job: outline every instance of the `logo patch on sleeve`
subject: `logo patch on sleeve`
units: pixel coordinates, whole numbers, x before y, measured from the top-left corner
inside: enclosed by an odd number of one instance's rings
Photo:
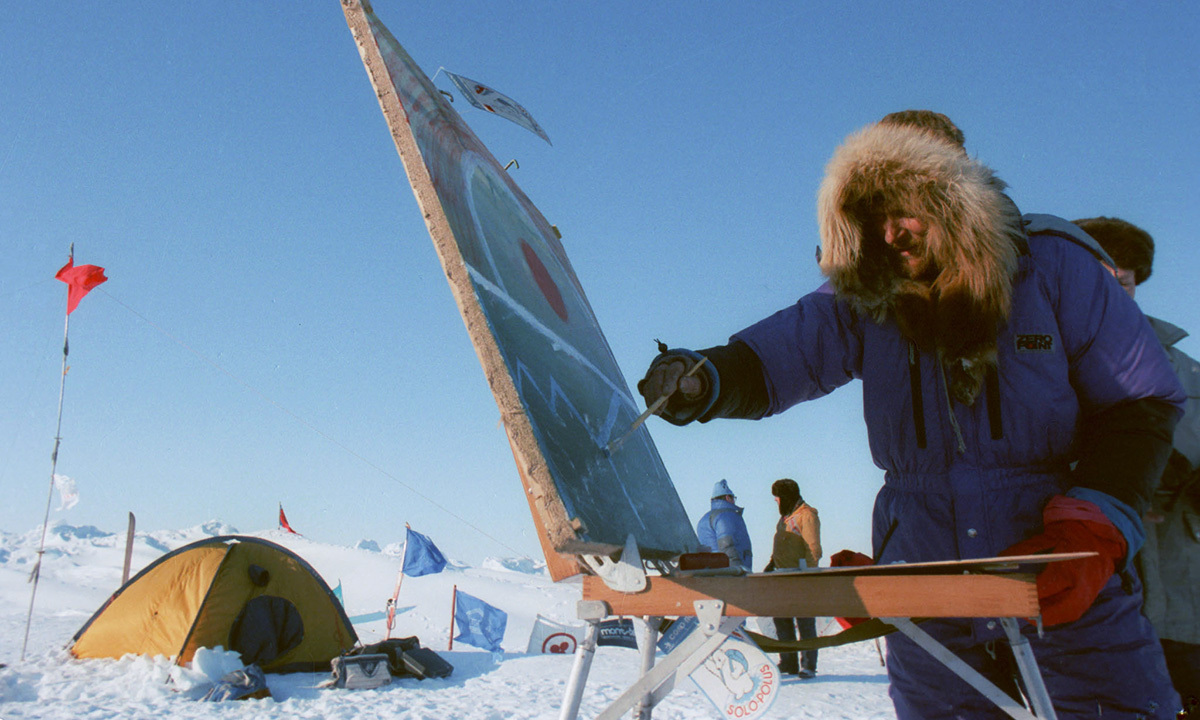
[[[1046,334],[1019,334],[1015,336],[1015,344],[1017,352],[1052,352],[1054,349],[1054,339],[1052,335]]]

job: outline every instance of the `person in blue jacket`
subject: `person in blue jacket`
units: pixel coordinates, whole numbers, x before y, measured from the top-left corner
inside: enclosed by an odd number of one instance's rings
[[[1137,307],[1093,255],[1094,241],[1060,217],[1022,216],[994,172],[965,153],[959,130],[940,113],[915,112],[944,120],[942,129],[888,117],[849,136],[829,162],[819,194],[820,265],[827,282],[797,302],[733,335],[728,344],[702,350],[668,350],[655,359],[638,389],[649,402],[668,396],[660,415],[676,425],[722,418],[765,418],[827,394],[855,379],[861,380],[870,451],[886,475],[872,514],[874,553],[880,564],[987,557],[1006,553],[1093,551],[1091,558],[1047,564],[1037,580],[1044,628],[1023,624],[1059,718],[1133,717],[1171,718],[1179,708],[1156,637],[1141,610],[1141,586],[1130,564],[1144,537],[1141,516],[1165,465],[1184,395],[1164,352]],[[1001,718],[996,707],[907,638],[893,633],[888,642],[890,692],[898,718]],[[985,619],[947,619],[922,626],[962,659],[1014,696],[1017,689],[1003,628]],[[683,376],[700,355],[708,359],[701,374]]]
[[[712,493],[710,511],[704,514],[697,524],[697,533],[700,543],[710,552],[726,554],[730,560],[730,566],[741,568],[748,572],[752,567],[752,547],[746,523],[742,517],[743,509],[735,504],[736,499],[725,478],[715,484]]]
[[[1200,717],[1200,363],[1175,345],[1189,333],[1167,321],[1146,315],[1187,395],[1185,413],[1175,428],[1172,455],[1146,515],[1147,539],[1135,560],[1144,589],[1144,612],[1157,632],[1174,685],[1190,712]],[[1121,218],[1097,217],[1073,221],[1096,240],[1114,260],[1110,268],[1128,295],[1136,300],[1136,287],[1151,276],[1156,246],[1150,233]]]

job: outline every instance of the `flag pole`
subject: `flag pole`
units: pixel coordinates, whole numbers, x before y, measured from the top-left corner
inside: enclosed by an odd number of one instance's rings
[[[407,531],[411,529],[409,524],[406,521],[406,536],[404,545],[402,551],[402,561],[393,595],[388,603],[387,612],[387,637],[384,639],[390,639],[394,624],[394,619],[399,595],[404,574],[404,562],[407,555],[407,548],[408,536]]]
[[[454,624],[456,609],[457,586],[453,586],[451,615],[450,622],[450,631],[449,636],[448,651],[451,651],[453,647],[454,629]]]
[[[126,544],[121,585],[123,586],[128,580],[130,575],[132,555],[135,533],[135,518],[134,513],[129,512]]]
[[[51,457],[52,463],[48,496],[37,556],[29,581],[32,585],[30,601],[20,660],[25,660],[27,646],[42,561],[48,522],[53,496],[58,453],[61,442],[61,428],[65,390],[65,381],[68,369],[67,362],[69,349],[68,336],[70,311],[65,314],[64,325],[62,366],[58,403],[55,442]],[[73,263],[74,244],[71,242],[69,254]]]

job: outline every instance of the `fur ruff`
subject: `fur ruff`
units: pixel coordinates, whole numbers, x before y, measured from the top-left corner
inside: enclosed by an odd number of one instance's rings
[[[851,135],[830,159],[818,197],[818,211],[822,249],[820,267],[841,297],[879,323],[893,316],[903,333],[923,350],[936,352],[943,362],[949,388],[955,399],[969,405],[977,397],[988,368],[995,365],[997,329],[1008,319],[1020,241],[1024,236],[1019,211],[1003,191],[1006,186],[990,169],[965,155],[960,148],[920,128],[890,124],[874,124]],[[899,261],[878,236],[863,234],[863,218],[871,213],[918,218],[927,224],[926,246],[939,270],[931,282],[909,279],[900,270]]]

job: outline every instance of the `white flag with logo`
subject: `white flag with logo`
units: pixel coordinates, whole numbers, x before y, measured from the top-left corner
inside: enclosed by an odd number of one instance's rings
[[[75,506],[79,500],[79,495],[75,480],[65,475],[53,474],[54,487],[58,490],[60,497],[60,506],[58,510],[66,510]]]
[[[552,145],[548,136],[523,106],[507,96],[483,84],[448,71],[443,71],[473,106],[505,118],[523,127],[536,134],[548,143]]]
[[[570,655],[574,653],[585,631],[583,626],[564,624],[545,618],[539,614],[536,618],[529,640],[527,654],[563,654]]]
[[[716,707],[723,717],[732,719],[753,720],[763,717],[773,704],[779,690],[780,676],[777,666],[750,640],[736,632],[720,645],[690,676],[695,683]]]

